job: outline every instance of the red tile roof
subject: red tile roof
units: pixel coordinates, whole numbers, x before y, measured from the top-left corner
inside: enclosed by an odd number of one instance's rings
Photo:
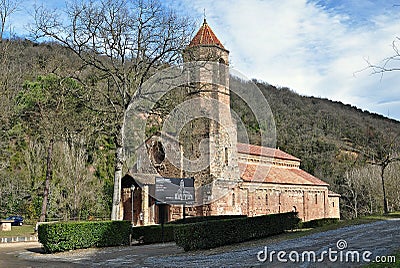
[[[283,167],[279,167],[271,165],[267,165],[247,164],[239,161],[239,168],[242,180],[246,182],[261,182],[265,183],[286,184],[303,185],[324,186],[328,186],[329,184],[298,168]]]
[[[204,22],[195,36],[192,40],[189,45],[189,47],[192,47],[200,45],[215,45],[221,48],[225,49],[221,42],[218,39],[212,30],[208,25],[205,19],[204,18]]]
[[[300,161],[301,160],[279,149],[264,147],[248,144],[238,143],[237,146],[238,153],[253,155],[263,156],[280,159],[296,161]]]

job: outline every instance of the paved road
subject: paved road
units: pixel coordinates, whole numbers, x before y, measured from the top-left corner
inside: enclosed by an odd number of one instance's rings
[[[285,241],[238,245],[216,250],[193,252],[185,253],[173,243],[126,247],[117,247],[98,249],[88,249],[56,254],[42,254],[38,243],[33,243],[10,245],[0,247],[0,267],[355,267],[361,265],[357,260],[357,255],[361,260],[373,260],[378,256],[387,256],[395,250],[400,249],[400,219],[395,219],[354,226],[351,226]],[[280,255],[281,262],[277,257],[280,250]],[[275,252],[271,258],[271,251]]]
[[[215,267],[219,266],[230,267],[352,267],[359,266],[360,262],[357,262],[357,252],[361,262],[363,260],[363,254],[366,261],[373,261],[376,256],[386,256],[400,248],[400,219],[395,220],[381,221],[368,224],[347,227],[311,235],[295,239],[253,247],[241,248],[234,251],[211,255],[198,256],[200,255],[189,256],[185,255],[164,257],[159,258],[155,257],[150,257],[145,262],[151,267],[161,266],[168,263],[168,267]],[[283,252],[281,256],[282,261],[278,261],[277,252]],[[276,251],[271,258],[271,251]],[[315,252],[315,260],[312,258]]]

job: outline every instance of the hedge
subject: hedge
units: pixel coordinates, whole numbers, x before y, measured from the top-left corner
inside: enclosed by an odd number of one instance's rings
[[[157,225],[143,226],[133,227],[132,232],[132,239],[137,240],[145,244],[157,243],[168,242],[174,241],[174,227],[180,224],[186,224],[199,222],[206,221],[211,221],[227,219],[236,218],[245,218],[247,215],[218,215],[214,216],[207,216],[189,217],[170,222],[164,225],[164,240],[162,234],[162,229],[161,225]]]
[[[147,226],[133,227],[132,230],[132,239],[138,240],[146,244],[154,243],[169,242],[174,241],[174,226],[178,226],[176,225],[165,224],[164,227],[164,241],[162,238],[162,230],[161,225],[153,225]]]
[[[306,222],[301,222],[299,225],[300,228],[312,228],[321,227],[326,225],[333,224],[339,222],[339,219],[337,218],[323,218],[321,219],[317,219]]]
[[[207,221],[220,220],[238,218],[244,218],[248,216],[244,215],[214,215],[212,216],[203,216],[187,217],[183,219],[179,219],[168,223],[169,224],[184,224],[200,222]]]
[[[287,213],[267,215],[263,216],[229,219],[217,221],[208,221],[182,225],[176,225],[174,231],[176,244],[184,249],[185,251],[201,249],[207,249],[230,244],[237,243],[253,239],[263,238],[265,237],[282,233],[286,230],[293,229],[300,221],[296,212],[289,212]]]
[[[129,221],[97,221],[93,222],[64,222],[44,224],[39,225],[38,230],[38,240],[43,246],[46,253],[58,252],[83,248],[126,245],[130,244],[131,224]]]

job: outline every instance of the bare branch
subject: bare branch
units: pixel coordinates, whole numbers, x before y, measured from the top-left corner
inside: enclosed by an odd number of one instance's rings
[[[40,6],[35,11],[35,27],[33,33],[37,38],[49,38],[56,41],[72,51],[80,60],[82,65],[95,69],[101,78],[97,86],[101,85],[103,91],[99,91],[93,87],[87,88],[99,97],[100,101],[92,102],[93,107],[107,106],[107,110],[112,111],[112,134],[116,147],[114,186],[115,196],[112,218],[116,218],[114,208],[119,203],[118,186],[121,178],[123,163],[122,149],[123,145],[122,133],[124,117],[126,110],[135,97],[141,94],[140,90],[144,82],[160,68],[179,62],[182,51],[188,43],[193,30],[191,21],[185,18],[179,19],[174,12],[168,10],[157,0],[130,1],[126,0],[86,0],[82,1],[73,1],[66,9],[67,20],[60,19],[60,14],[56,11],[49,11]]]
[[[400,54],[398,42],[400,42],[400,38],[396,36],[396,38],[392,43],[392,48],[394,52],[394,54],[393,55],[386,58],[381,61],[381,64],[376,64],[372,63],[367,59],[365,59],[367,63],[367,67],[361,71],[366,69],[370,69],[372,70],[372,74],[379,74],[382,80],[384,74],[388,72],[400,71],[400,64],[397,62],[400,61]]]
[[[17,11],[20,4],[20,2],[16,0],[0,0],[0,42],[2,41],[4,32],[5,30],[6,23],[8,19],[13,13]]]

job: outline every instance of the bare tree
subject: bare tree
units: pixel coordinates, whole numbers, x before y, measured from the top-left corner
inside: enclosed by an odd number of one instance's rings
[[[40,137],[45,145],[47,153],[46,158],[46,173],[43,198],[41,213],[39,221],[45,221],[46,217],[49,195],[50,185],[53,175],[53,156],[54,144],[61,139],[65,133],[73,133],[82,130],[85,126],[81,125],[83,121],[79,116],[83,117],[87,114],[80,109],[81,103],[77,100],[70,97],[69,93],[71,89],[78,88],[77,83],[71,79],[64,79],[51,75],[40,77],[35,81],[25,83],[24,90],[20,92],[17,98],[17,105],[20,117],[27,125],[27,132],[33,136]]]
[[[52,187],[49,214],[56,215],[66,220],[73,219],[78,220],[85,219],[89,216],[97,216],[107,209],[104,205],[104,193],[102,191],[103,182],[94,175],[93,168],[88,162],[87,138],[80,136],[73,135],[69,140],[69,142],[65,141],[60,142],[55,146],[54,169],[54,174],[57,179],[52,181]]]
[[[394,162],[400,161],[400,157],[393,157],[389,152],[388,154],[383,157],[383,158],[376,161],[372,161],[371,164],[376,165],[380,167],[380,175],[382,186],[383,195],[384,213],[387,214],[389,213],[388,206],[386,190],[385,185],[385,171],[389,165],[390,164]]]
[[[372,73],[375,74],[379,74],[383,77],[383,74],[387,72],[400,71],[400,65],[398,64],[400,60],[400,52],[399,47],[400,37],[396,37],[396,38],[392,43],[392,48],[394,52],[393,55],[383,59],[381,64],[376,64],[372,63],[368,60],[366,60],[368,65],[368,67],[366,68],[372,69]]]
[[[103,89],[98,84],[94,86],[82,81],[97,99],[91,98],[92,107],[97,110],[109,114],[109,123],[115,145],[114,192],[111,219],[119,219],[119,213],[121,182],[124,164],[122,131],[124,123],[124,116],[129,104],[140,96],[142,84],[158,69],[165,67],[166,63],[170,64],[180,60],[182,50],[188,43],[193,30],[193,24],[186,18],[180,18],[172,11],[165,8],[158,0],[140,0],[136,1],[118,0],[103,0],[97,1],[89,0],[85,1],[74,2],[66,7],[66,19],[62,17],[60,13],[49,11],[42,7],[36,7],[34,33],[37,38],[43,37],[52,39],[60,43],[75,53],[82,62],[82,66],[90,66],[96,70],[96,81],[102,81]]]
[[[387,192],[388,206],[389,210],[398,211],[400,208],[400,187],[399,183],[400,175],[400,161],[393,163],[387,168],[387,173],[386,177],[387,187],[388,191]]]
[[[384,213],[387,214],[388,212],[388,207],[386,194],[385,181],[385,172],[387,168],[391,163],[400,161],[400,149],[398,143],[398,133],[396,137],[391,140],[387,141],[382,140],[378,150],[371,154],[366,154],[369,159],[369,163],[380,167],[380,175],[382,187],[383,195],[384,209]],[[400,37],[396,37],[392,43],[393,55],[388,57],[383,60],[381,64],[374,64],[367,60],[366,60],[368,65],[367,68],[372,70],[372,74],[379,74],[383,77],[384,73],[396,71],[400,71],[400,67],[399,63],[400,59],[400,46],[399,48]],[[393,6],[397,7],[400,5],[395,5]]]
[[[376,166],[366,166],[358,167],[354,167],[345,172],[345,175],[343,179],[343,183],[341,186],[342,197],[344,200],[343,204],[348,210],[352,218],[356,218],[361,215],[370,214],[374,213],[377,204],[381,197],[377,194],[375,190],[379,185],[379,181],[377,178],[379,171]]]
[[[380,167],[380,175],[381,183],[383,194],[383,202],[384,212],[385,214],[389,213],[388,208],[385,183],[385,172],[388,166],[392,163],[400,161],[400,157],[399,155],[400,151],[400,147],[398,139],[399,134],[391,137],[388,133],[387,136],[382,138],[377,146],[377,150],[368,154],[367,155],[369,163]]]
[[[359,207],[359,203],[360,187],[361,183],[353,177],[353,175],[346,172],[345,176],[346,175],[343,186],[345,189],[344,193],[347,193],[342,196],[347,200],[344,204],[352,213],[354,218],[358,218]]]
[[[0,0],[0,18],[1,22],[0,29],[0,42],[2,41],[4,32],[5,30],[6,23],[10,16],[17,10],[20,3],[20,1],[14,0]]]

